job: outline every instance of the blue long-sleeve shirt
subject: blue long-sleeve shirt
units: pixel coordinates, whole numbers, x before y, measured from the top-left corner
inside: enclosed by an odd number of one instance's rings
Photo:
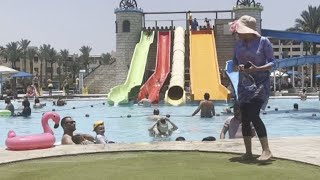
[[[259,67],[268,64],[274,65],[274,58],[272,45],[270,41],[265,37],[261,37],[247,42],[240,40],[235,44],[233,62],[236,65],[245,64],[249,61]],[[263,100],[261,101],[266,101],[270,94],[270,71],[259,71],[255,72],[249,73],[253,78],[257,86],[263,85],[263,91],[256,98]],[[238,101],[242,103],[245,102],[250,102],[252,94],[245,89],[252,84],[252,82],[244,72],[239,72],[238,96]]]

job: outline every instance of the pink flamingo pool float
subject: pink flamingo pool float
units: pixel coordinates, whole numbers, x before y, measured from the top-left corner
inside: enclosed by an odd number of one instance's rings
[[[59,127],[60,117],[57,113],[53,112],[47,112],[43,114],[41,121],[44,133],[40,134],[36,134],[23,136],[16,136],[15,132],[12,130],[9,131],[7,137],[5,144],[6,144],[8,150],[24,150],[43,149],[53,147],[53,146],[55,142],[55,137],[53,132],[49,126],[48,123],[49,119],[53,120],[55,124],[53,128],[57,128]]]

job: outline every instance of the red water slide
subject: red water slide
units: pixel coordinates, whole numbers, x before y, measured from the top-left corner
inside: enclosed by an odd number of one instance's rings
[[[148,98],[152,103],[158,103],[159,99],[159,94],[162,87],[170,71],[170,62],[171,40],[171,32],[169,31],[162,31],[157,33],[157,51],[156,64],[155,71],[141,88],[138,96],[138,100],[140,100],[144,98]]]

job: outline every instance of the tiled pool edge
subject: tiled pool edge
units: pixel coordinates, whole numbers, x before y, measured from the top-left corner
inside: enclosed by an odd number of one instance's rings
[[[0,165],[9,163],[35,159],[54,157],[78,155],[82,154],[103,153],[126,152],[149,151],[188,151],[211,152],[244,153],[244,146],[241,138],[234,140],[219,140],[215,142],[195,142],[197,141],[189,142],[165,142],[145,143],[123,144],[94,145],[82,146],[78,145],[70,146],[58,146],[49,149],[26,151],[10,151],[3,149],[5,148],[0,149]],[[320,148],[320,136],[318,137],[301,137],[279,138],[270,139],[269,144],[275,158],[286,159],[305,163],[320,166],[320,153],[318,153]],[[261,152],[261,147],[257,137],[253,141],[253,153],[259,155]]]

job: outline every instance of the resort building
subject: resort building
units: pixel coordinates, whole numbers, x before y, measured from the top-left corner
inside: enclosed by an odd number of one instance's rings
[[[275,59],[291,58],[303,56],[308,55],[310,55],[310,52],[304,50],[304,46],[303,42],[293,41],[284,40],[274,39],[270,39],[273,45],[274,55]],[[310,75],[312,70],[311,65],[307,65],[305,66],[304,67],[305,73],[306,75]],[[320,74],[320,66],[318,65],[316,65],[316,74]],[[318,55],[320,55],[320,46],[318,43],[317,45]],[[298,67],[295,67],[295,70],[297,70],[300,72],[302,72],[300,66],[299,70]]]
[[[54,78],[58,76],[59,72],[59,64],[60,63],[56,62],[51,65],[51,64],[52,63],[43,61],[42,64],[42,75],[44,78],[46,74],[50,78],[52,73]],[[41,62],[41,61],[37,55],[32,59],[34,60],[27,59],[26,64],[26,72],[33,74],[36,74],[37,71],[40,76]],[[71,68],[67,66],[67,63],[73,62],[77,62],[80,63],[79,60],[80,55],[78,54],[70,54],[68,60],[66,61],[61,63],[61,74],[69,74],[72,72]],[[91,55],[90,57],[91,59],[88,68],[88,72],[86,73],[89,73],[102,64],[102,60],[101,55]],[[11,62],[7,59],[3,57],[0,57],[0,65],[6,66],[8,67],[12,67],[12,62]],[[16,61],[16,67],[15,69],[19,71],[23,71],[24,61],[22,57],[17,63]],[[37,49],[37,47],[30,47],[28,48],[33,48]],[[114,52],[111,52],[112,56],[114,56]]]

